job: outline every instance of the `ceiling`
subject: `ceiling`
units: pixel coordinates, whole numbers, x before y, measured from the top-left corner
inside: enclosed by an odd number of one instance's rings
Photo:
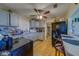
[[[50,17],[55,16],[61,16],[65,14],[68,10],[68,9],[71,4],[65,3],[58,3],[58,7],[57,8],[53,8],[54,3],[2,3],[4,4],[0,4],[1,5],[16,11],[18,13],[24,16],[35,15],[37,13],[33,11],[35,10],[32,9],[36,8],[46,10],[48,11],[49,9],[50,13],[48,16]]]

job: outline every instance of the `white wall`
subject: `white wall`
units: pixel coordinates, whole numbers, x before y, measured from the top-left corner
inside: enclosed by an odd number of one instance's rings
[[[77,9],[78,7],[79,9],[79,5],[76,5],[72,4],[69,9],[67,14],[68,20],[68,34],[72,34],[72,20],[73,16],[72,16]]]
[[[25,30],[29,31],[29,20],[21,16],[19,16],[19,29]]]
[[[67,13],[68,18],[69,17],[74,13],[77,8],[78,8],[79,4],[77,5],[73,4],[71,5],[70,6],[70,7]]]

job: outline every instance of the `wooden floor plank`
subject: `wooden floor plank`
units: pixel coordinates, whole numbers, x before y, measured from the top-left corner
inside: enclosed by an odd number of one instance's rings
[[[40,41],[38,40],[34,42],[33,47],[33,55],[36,56],[55,56],[55,54],[56,52],[54,47],[52,47],[52,42],[50,37],[46,40]],[[64,56],[65,55],[61,52],[60,51],[60,56]],[[58,56],[58,53],[57,54]]]

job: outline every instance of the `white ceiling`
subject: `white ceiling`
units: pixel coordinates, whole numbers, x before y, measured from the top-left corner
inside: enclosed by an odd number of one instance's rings
[[[0,4],[4,6],[5,6],[14,10],[20,14],[24,16],[34,15],[33,14],[35,15],[36,14],[33,9],[36,8],[40,9],[49,10],[50,12],[49,16],[59,16],[63,15],[67,12],[70,5],[71,4],[63,3],[58,3],[58,7],[57,8],[53,8],[54,3],[3,3],[5,4]]]

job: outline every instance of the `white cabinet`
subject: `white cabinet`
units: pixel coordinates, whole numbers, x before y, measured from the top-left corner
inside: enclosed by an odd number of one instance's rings
[[[19,26],[19,18],[17,14],[15,13],[11,13],[11,26]]]
[[[31,20],[30,23],[30,27],[44,27],[45,22],[42,20],[37,20],[39,21],[33,20]]]
[[[6,11],[0,10],[0,25],[8,25],[9,13]]]
[[[10,13],[10,17],[9,14],[9,12],[2,10],[0,10],[0,25],[4,25],[9,26],[9,23],[12,24],[10,26],[18,26],[19,24],[19,19],[17,18],[19,18],[17,14],[15,13]]]

